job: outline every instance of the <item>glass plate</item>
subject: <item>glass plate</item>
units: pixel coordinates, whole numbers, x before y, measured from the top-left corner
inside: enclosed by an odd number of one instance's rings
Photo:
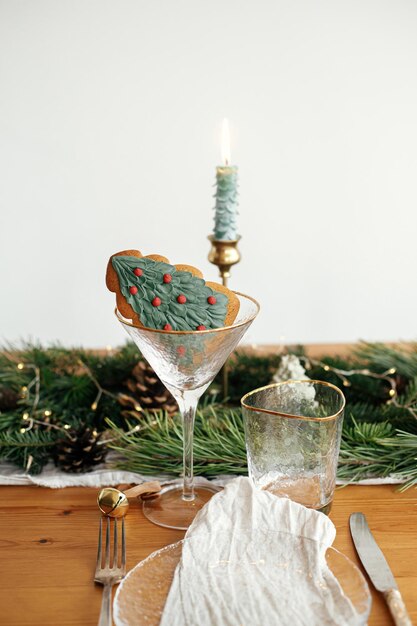
[[[250,600],[254,577],[258,583],[258,591],[265,592],[265,599],[273,593],[275,601],[283,599],[288,603],[288,596],[281,585],[271,583],[271,567],[275,569],[275,574],[282,576],[298,589],[303,589],[303,585],[309,585],[313,576],[309,564],[322,563],[314,572],[314,579],[320,589],[319,598],[314,595],[314,620],[311,626],[325,624],[321,610],[326,612],[329,605],[348,611],[349,618],[337,622],[339,626],[361,626],[366,624],[371,609],[371,597],[367,583],[358,568],[345,556],[335,549],[306,538],[280,532],[258,530],[233,534],[233,541],[228,537],[226,558],[211,558],[210,542],[217,542],[212,535],[196,535],[165,547],[153,553],[133,568],[118,587],[114,603],[114,619],[116,626],[155,626],[159,625],[176,568],[186,547],[188,554],[200,555],[202,550],[204,555],[198,566],[199,579],[207,573],[213,582],[213,571],[216,578],[216,590],[230,583],[230,577],[234,576],[239,591],[232,598],[228,596],[223,606],[234,614],[232,605],[237,607]],[[251,626],[267,626],[260,609],[258,613],[259,622],[251,621]],[[166,624],[171,622],[169,613],[163,617]],[[268,576],[263,576],[263,568],[268,568]],[[286,561],[284,554],[292,554]],[[299,598],[296,611],[300,610]]]

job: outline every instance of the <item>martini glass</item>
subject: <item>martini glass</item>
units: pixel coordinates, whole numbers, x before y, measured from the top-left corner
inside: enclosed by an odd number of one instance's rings
[[[197,513],[218,489],[214,486],[194,486],[193,469],[193,436],[195,415],[199,398],[208,387],[230,354],[237,345],[259,312],[259,305],[253,298],[236,292],[240,305],[239,312],[233,325],[212,330],[196,331],[166,331],[141,327],[124,318],[116,308],[116,316],[165,386],[172,394],[178,403],[183,423],[183,487],[171,486],[162,490],[159,497],[144,502],[143,509],[145,516],[154,523],[161,526],[178,529],[187,529]]]

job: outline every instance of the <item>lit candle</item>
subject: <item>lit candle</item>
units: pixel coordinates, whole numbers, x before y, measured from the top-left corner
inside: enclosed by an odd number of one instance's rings
[[[223,165],[216,167],[216,185],[217,183],[216,195],[214,235],[214,240],[223,240],[227,241],[236,240],[238,237],[236,220],[238,203],[237,198],[238,194],[237,191],[238,167],[230,165],[231,160],[230,153],[230,134],[228,120],[224,118],[222,129],[222,143],[221,148]]]

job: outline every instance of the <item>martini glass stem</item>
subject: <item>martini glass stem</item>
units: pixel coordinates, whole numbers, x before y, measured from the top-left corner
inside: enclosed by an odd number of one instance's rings
[[[189,391],[184,391],[180,398],[177,399],[182,417],[183,427],[183,494],[182,496],[183,500],[190,501],[194,500],[194,487],[193,464],[193,438],[195,417],[199,396],[194,393]]]

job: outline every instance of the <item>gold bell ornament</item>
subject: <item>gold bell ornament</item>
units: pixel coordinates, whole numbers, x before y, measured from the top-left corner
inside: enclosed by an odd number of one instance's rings
[[[98,495],[97,501],[100,511],[104,514],[110,517],[122,517],[127,513],[129,506],[129,501],[125,494],[121,491],[115,488],[103,488]]]
[[[139,498],[154,497],[162,489],[158,481],[146,482],[123,491],[119,489],[110,487],[102,489],[99,493],[97,499],[98,507],[103,514],[110,517],[117,518],[125,516],[129,508],[129,498]]]

